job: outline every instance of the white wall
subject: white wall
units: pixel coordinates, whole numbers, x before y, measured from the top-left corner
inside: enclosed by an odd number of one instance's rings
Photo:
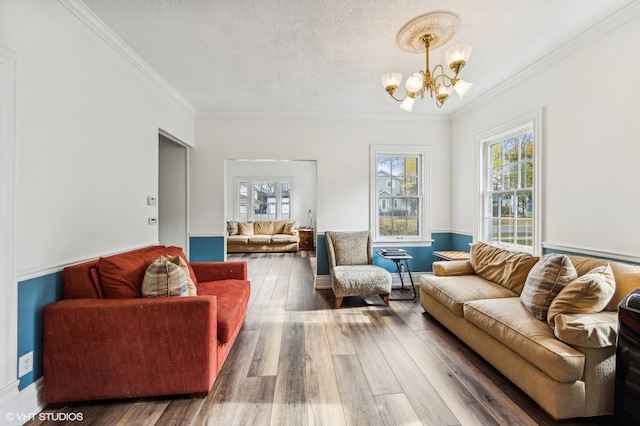
[[[158,228],[147,224],[147,216],[157,216],[157,207],[146,206],[146,195],[156,195],[158,188],[158,133],[160,128],[189,144],[193,144],[193,114],[153,83],[59,2],[48,0],[0,0],[0,45],[15,53],[18,65],[17,104],[17,159],[18,273],[25,276],[78,259],[157,242]]]
[[[640,225],[638,219],[640,200],[638,195],[640,146],[637,98],[640,93],[640,80],[627,72],[640,68],[640,51],[631,47],[640,42],[640,18],[635,18],[500,95],[453,119],[452,124],[452,149],[455,154],[452,163],[452,229],[472,234],[475,229],[474,190],[474,140],[475,136],[538,108],[543,107],[542,171],[543,175],[543,245],[556,245],[623,255],[640,256]]]
[[[406,120],[395,120],[348,118],[279,118],[233,117],[198,114],[196,118],[196,146],[191,159],[191,234],[222,235],[225,229],[224,207],[220,202],[224,196],[224,159],[266,159],[317,160],[317,209],[314,219],[318,231],[369,229],[369,148],[371,144],[431,145],[431,222],[433,230],[449,230],[449,163],[450,157],[449,142],[450,134],[448,121],[427,121],[408,115]]]

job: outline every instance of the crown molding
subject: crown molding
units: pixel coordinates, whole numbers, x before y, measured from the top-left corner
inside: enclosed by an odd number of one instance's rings
[[[575,52],[621,26],[631,20],[640,15],[640,1],[635,0],[623,8],[569,41],[562,46],[531,64],[521,71],[494,88],[484,93],[474,100],[458,109],[450,114],[451,121],[454,121],[471,111],[497,96],[505,92],[548,67],[560,61]]]
[[[249,112],[244,113],[236,112],[221,112],[206,110],[197,110],[196,117],[230,118],[235,119],[263,119],[286,120],[311,120],[326,121],[330,120],[335,121],[387,121],[410,122],[429,122],[450,123],[450,115],[441,115],[431,114],[427,115],[411,114],[353,114],[321,113],[271,113]]]
[[[154,69],[123,40],[103,21],[90,9],[80,0],[57,0],[117,52],[128,61],[146,77],[155,84],[182,107],[195,116],[196,108]]]

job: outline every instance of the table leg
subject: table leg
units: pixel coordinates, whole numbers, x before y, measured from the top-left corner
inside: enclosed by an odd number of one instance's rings
[[[405,266],[410,279],[411,285],[413,292],[413,298],[389,299],[396,301],[406,300],[410,300],[415,301],[417,298],[417,294],[409,265],[407,260],[405,258],[404,262],[404,266]],[[401,284],[401,289],[405,290],[402,267],[402,259],[393,259],[396,265],[397,271],[400,278]]]

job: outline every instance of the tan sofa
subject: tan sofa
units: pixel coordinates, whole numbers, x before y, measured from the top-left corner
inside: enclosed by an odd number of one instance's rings
[[[262,252],[298,252],[300,239],[298,229],[298,222],[294,220],[275,220],[273,221],[256,221],[250,222],[228,221],[226,241],[227,253]]]
[[[640,286],[640,266],[581,256],[566,256],[565,261],[578,277],[562,280],[559,274],[553,282],[554,292],[543,294],[549,306],[545,313],[546,320],[537,319],[525,303],[530,302],[522,293],[531,295],[534,278],[543,268],[545,262],[552,257],[558,259],[561,255],[546,255],[541,259],[522,253],[511,252],[481,243],[474,243],[468,260],[433,263],[433,275],[422,276],[420,280],[421,305],[424,309],[525,392],[555,419],[597,416],[614,414],[615,361],[617,330],[617,306],[626,295]]]

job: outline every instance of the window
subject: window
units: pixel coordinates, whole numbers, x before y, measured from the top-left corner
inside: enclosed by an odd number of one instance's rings
[[[398,242],[431,240],[428,234],[426,200],[426,185],[427,147],[388,146],[371,146],[371,186],[372,190],[371,201],[371,229],[375,241]]]
[[[536,129],[536,123],[540,120],[533,120],[480,139],[481,185],[481,207],[479,228],[479,240],[490,243],[537,254],[540,252],[539,244],[539,217],[540,207],[537,201],[539,197],[538,173],[539,159],[539,133]]]
[[[242,221],[263,220],[291,219],[293,213],[291,206],[292,183],[291,179],[236,179],[237,201],[237,210],[236,215],[237,219]]]

